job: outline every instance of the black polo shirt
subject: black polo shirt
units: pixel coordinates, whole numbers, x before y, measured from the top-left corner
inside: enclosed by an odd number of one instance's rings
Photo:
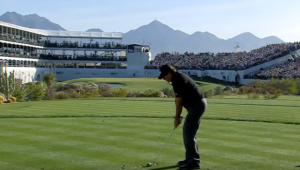
[[[204,96],[200,89],[199,89],[197,84],[195,83],[193,79],[183,73],[175,72],[172,77],[172,79],[171,84],[172,84],[175,95],[175,97],[182,97],[182,105],[187,109],[200,100],[204,98]]]

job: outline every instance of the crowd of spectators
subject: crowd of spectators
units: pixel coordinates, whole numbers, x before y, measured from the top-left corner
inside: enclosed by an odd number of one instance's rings
[[[89,48],[106,49],[127,49],[127,46],[120,43],[110,42],[106,42],[103,44],[99,44],[98,42],[92,43],[85,43],[77,42],[79,41],[73,42],[63,41],[60,43],[56,41],[54,42],[49,41],[51,40],[46,40],[44,46],[47,47],[51,47],[68,48]]]
[[[99,55],[95,54],[85,55],[74,55],[76,56],[70,55],[55,55],[48,53],[50,54],[41,54],[39,55],[39,59],[43,59],[58,60],[79,60],[102,61],[127,61],[127,57],[125,56],[106,55]]]
[[[23,37],[19,35],[15,35],[7,33],[0,33],[0,39],[7,40],[15,42],[24,43],[34,45],[43,45],[44,42],[43,41],[39,39],[29,38]]]
[[[42,40],[42,38],[37,38],[39,37],[33,38],[29,38],[23,37],[19,35],[15,35],[7,33],[0,33],[0,39],[5,40],[21,43],[24,43],[34,45],[38,45],[46,47],[71,48],[88,48],[107,49],[127,49],[127,45],[121,44],[123,43],[107,42],[100,44],[99,42],[91,43],[93,42],[88,43],[84,43],[76,41],[77,42],[71,42],[65,41],[59,42],[55,41],[53,42],[49,40]]]
[[[300,49],[300,42],[296,42],[294,43],[289,43],[273,44],[269,45],[256,49],[252,50],[249,52],[243,52],[221,53],[202,53],[196,54],[187,52],[183,54],[179,54],[178,52],[173,53],[163,52],[155,57],[156,58],[144,67],[147,69],[155,69],[159,68],[162,64],[170,64],[174,66],[179,69],[192,69],[215,70],[242,70],[264,63],[286,55],[295,50]]]
[[[1,49],[1,45],[2,45],[0,42],[0,56],[15,57],[32,58],[38,58],[38,55],[32,51],[27,51],[23,49],[17,48],[10,48],[2,47]]]
[[[275,66],[273,66],[269,68],[262,68],[260,71],[248,74],[243,77],[246,79],[261,79],[280,78],[295,78],[300,77],[300,57],[295,55],[292,55],[294,56],[287,61],[279,64]]]
[[[203,59],[207,58],[212,55],[214,54],[212,53],[198,53],[200,54],[189,53],[187,52],[183,54],[180,54],[177,52],[173,54],[166,52],[162,52],[162,53],[156,56],[154,60],[150,61],[150,63],[144,67],[147,69],[156,69],[165,64],[170,64],[178,69],[200,69],[200,63],[204,62],[203,61]]]

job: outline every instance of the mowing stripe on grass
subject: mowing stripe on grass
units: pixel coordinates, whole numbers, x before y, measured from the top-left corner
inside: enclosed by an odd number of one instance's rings
[[[120,169],[121,164],[126,164],[127,169],[139,169],[140,164],[144,164],[151,161],[156,157],[158,152],[171,130],[172,126],[171,120],[163,119],[154,119],[136,118],[76,118],[54,119],[48,118],[46,119],[5,119],[0,120],[0,139],[3,143],[0,147],[0,159],[9,162],[1,165],[7,167],[13,163],[25,167],[55,169],[63,168],[74,169],[98,169]],[[255,168],[256,169],[291,169],[290,167],[300,156],[298,152],[299,148],[297,144],[299,135],[300,126],[277,124],[253,123],[228,122],[226,121],[205,120],[201,125],[198,135],[198,142],[204,167],[220,169],[240,169],[246,167],[245,169]],[[158,161],[163,162],[162,165],[174,163],[183,157],[184,153],[182,138],[182,129],[178,127],[166,146]],[[285,136],[288,129],[291,129],[290,138],[286,139],[277,136],[281,134]],[[258,130],[264,128],[264,132]],[[5,154],[6,158],[2,159]]]
[[[173,128],[173,117],[175,113],[174,99],[128,98],[99,98],[101,99],[77,100],[45,101],[0,105],[0,167],[6,169],[38,169],[42,168],[49,169],[73,169],[77,170],[94,169],[114,169],[119,170],[121,165],[125,164],[125,169],[152,169],[156,167],[142,168],[141,164],[145,164],[153,160]],[[294,169],[299,164],[300,150],[299,142],[300,138],[300,127],[294,124],[300,124],[299,106],[300,102],[297,98],[284,96],[279,100],[251,100],[231,97],[223,99],[216,98],[208,99],[208,109],[204,116],[197,136],[203,169],[214,169],[219,170],[228,169],[233,170],[256,169],[260,170],[271,169]],[[184,158],[184,151],[182,137],[182,124],[174,133],[158,159],[159,167],[174,165],[178,160]],[[266,123],[255,123],[258,122],[274,122],[278,124]],[[28,117],[23,119],[17,117]]]
[[[155,118],[159,117],[164,118],[171,118],[175,115],[174,99],[159,99],[157,100],[149,98],[144,98],[139,100],[134,98],[127,99],[121,98],[98,98],[100,99],[86,100],[79,100],[45,101],[38,102],[22,103],[10,105],[3,105],[0,112],[0,118],[36,118],[59,117],[144,117],[146,118],[151,117]],[[299,103],[293,107],[288,100],[280,100],[276,101],[272,100],[264,100],[264,106],[261,106],[261,102],[253,100],[241,100],[242,105],[237,103],[238,99],[234,100],[232,99],[228,101],[225,99],[208,99],[208,107],[207,111],[203,117],[203,119],[223,120],[240,121],[267,122],[271,123],[300,124],[300,115],[298,114],[300,105]],[[183,115],[185,115],[187,111],[183,110]],[[291,104],[295,104],[292,100]],[[249,105],[244,105],[243,103],[247,104]]]

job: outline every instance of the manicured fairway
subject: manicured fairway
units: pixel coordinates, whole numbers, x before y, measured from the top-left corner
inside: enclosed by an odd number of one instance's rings
[[[77,82],[96,83],[101,83],[118,84],[122,84],[124,89],[133,90],[137,90],[141,92],[143,92],[148,89],[154,89],[158,90],[164,88],[171,88],[172,86],[165,81],[163,80],[159,80],[156,78],[83,78],[81,79],[76,79],[63,82],[61,83],[73,83]],[[218,86],[217,84],[205,82],[197,81],[195,81],[199,86],[202,90],[213,89]],[[219,85],[222,86],[224,85]]]
[[[146,163],[153,161],[173,128],[174,104],[173,99],[125,98],[99,98],[101,99],[77,100],[69,100],[30,102],[0,105],[0,169],[7,170],[55,170],[82,170],[99,169],[104,170],[137,169],[178,169],[173,167],[178,160],[184,158],[184,151],[182,139],[182,126],[177,128],[157,160],[158,164],[149,168],[145,167]],[[300,97],[285,97],[278,100],[249,100],[243,97],[233,97],[208,99],[209,107],[202,121],[201,127],[198,133],[198,142],[201,153],[202,169],[219,170],[257,170],[275,169],[294,170],[299,169],[300,161]]]

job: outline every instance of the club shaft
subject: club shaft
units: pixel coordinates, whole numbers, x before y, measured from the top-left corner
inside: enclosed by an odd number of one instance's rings
[[[175,129],[175,127],[174,127],[171,133],[164,144],[159,153],[153,162],[154,164],[156,160],[157,159],[164,147],[171,136]]]

